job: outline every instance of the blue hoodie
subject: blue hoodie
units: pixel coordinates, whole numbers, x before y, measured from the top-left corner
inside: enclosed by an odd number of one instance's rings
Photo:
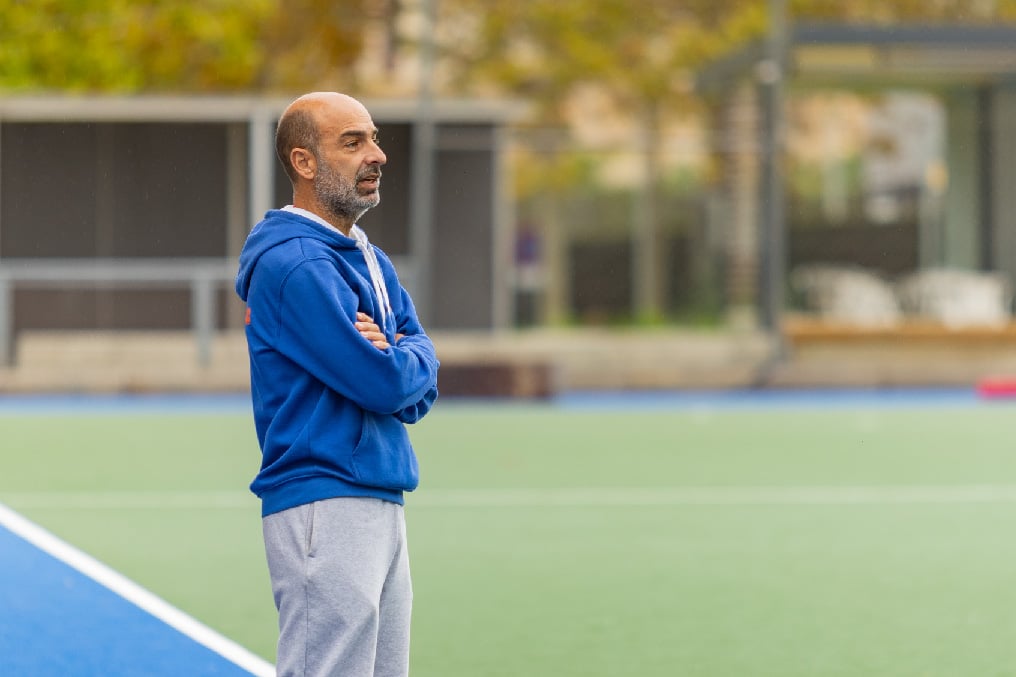
[[[404,424],[416,422],[426,414],[437,397],[438,362],[433,345],[420,324],[409,295],[401,286],[391,261],[375,247],[392,306],[385,329],[391,347],[380,351],[359,334],[354,325],[359,310],[381,325],[382,304],[375,296],[366,262],[354,240],[300,215],[273,209],[251,230],[241,253],[235,291],[247,305],[246,335],[249,349],[254,422],[263,457],[261,468],[250,489],[261,498],[263,516],[313,501],[342,496],[373,497],[402,504],[404,491],[415,490],[419,478],[417,461]],[[405,335],[397,343],[395,333]]]

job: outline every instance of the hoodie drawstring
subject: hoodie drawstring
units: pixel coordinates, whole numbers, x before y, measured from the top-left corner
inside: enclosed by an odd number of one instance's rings
[[[349,233],[355,240],[357,246],[363,254],[367,265],[375,295],[381,307],[382,313],[380,324],[382,331],[386,332],[386,316],[392,314],[389,296],[375,252],[364,231],[354,224]]]

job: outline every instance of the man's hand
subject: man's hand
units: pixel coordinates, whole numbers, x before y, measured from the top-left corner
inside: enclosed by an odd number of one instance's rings
[[[371,317],[362,312],[358,312],[355,326],[359,333],[373,345],[380,350],[384,350],[390,347],[385,335]]]

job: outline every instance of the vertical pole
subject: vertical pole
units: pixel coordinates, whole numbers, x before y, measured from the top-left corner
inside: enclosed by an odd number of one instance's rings
[[[563,325],[571,314],[571,270],[569,250],[569,235],[562,217],[562,209],[561,200],[544,192],[540,199],[539,211],[545,220],[541,228],[541,261],[546,278],[544,296],[544,305],[539,316],[541,322],[552,325]],[[549,141],[547,147],[546,157],[553,158],[558,151],[553,145],[555,141]]]
[[[761,158],[763,188],[762,186],[763,222],[761,243],[762,283],[762,324],[778,339],[783,308],[786,267],[785,253],[787,242],[785,218],[783,164],[784,138],[784,95],[785,63],[788,45],[786,0],[769,0],[769,15],[770,25],[767,46],[767,57],[759,72],[765,100],[765,141]]]
[[[271,132],[273,121],[268,111],[259,107],[253,111],[248,121],[249,173],[248,221],[255,222],[260,220],[268,209],[274,206],[274,169],[275,165],[273,137]]]
[[[250,178],[248,156],[248,136],[246,126],[240,123],[230,122],[225,125],[224,133],[226,138],[226,154],[224,168],[226,180],[226,236],[223,246],[226,258],[233,258],[239,255],[245,240],[251,217],[260,215],[249,215],[248,210],[251,206],[247,193]]]
[[[979,270],[988,271],[993,270],[996,235],[995,173],[994,168],[996,133],[996,115],[994,90],[990,87],[984,86],[977,91],[977,116],[979,121],[977,125],[978,201],[979,205],[977,266]]]
[[[635,315],[637,321],[657,321],[665,314],[661,296],[661,261],[667,259],[667,253],[659,250],[665,244],[660,235],[658,200],[660,141],[658,104],[654,101],[646,103],[642,121],[643,143],[643,179],[641,189],[635,197],[634,232],[632,239],[631,276]]]
[[[198,360],[201,367],[208,367],[211,362],[212,347],[215,319],[215,307],[213,279],[208,275],[198,272],[191,282],[191,303],[192,325],[196,340]]]
[[[435,154],[436,138],[436,127],[434,119],[432,82],[435,54],[434,33],[436,29],[436,0],[422,0],[423,13],[420,40],[420,76],[417,103],[416,118],[413,124],[410,199],[410,249],[416,273],[415,288],[411,290],[418,313],[425,323],[433,317],[431,303],[433,292],[432,267],[432,248],[434,221],[434,199],[436,160]]]
[[[226,126],[226,160],[225,164],[226,180],[226,236],[224,244],[224,258],[232,262],[237,261],[250,226],[252,215],[247,213],[252,204],[247,194],[249,178],[248,162],[249,152],[248,135],[246,125],[230,121]],[[240,312],[230,313],[225,326],[230,329],[240,330],[244,327]]]
[[[112,259],[116,255],[117,232],[116,226],[118,202],[116,196],[114,175],[117,165],[116,149],[118,140],[118,131],[122,138],[124,126],[114,122],[95,124],[96,151],[95,156],[95,206],[94,255],[99,261]],[[92,288],[95,293],[95,319],[97,328],[111,328],[115,326],[116,308],[116,285],[110,285],[103,287],[96,281],[92,281]]]
[[[493,216],[493,228],[494,256],[492,270],[492,324],[495,329],[505,329],[510,327],[516,314],[515,307],[515,290],[512,284],[515,268],[515,244],[517,240],[514,212],[511,201],[506,195],[508,188],[508,175],[504,148],[506,144],[506,131],[498,126],[494,131],[491,152],[494,165],[493,188],[494,203],[492,212]]]

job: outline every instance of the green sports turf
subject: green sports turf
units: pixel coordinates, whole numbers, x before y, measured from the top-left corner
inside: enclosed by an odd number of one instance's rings
[[[412,431],[421,461],[423,485],[407,502],[415,593],[413,677],[817,676],[1016,675],[1016,408],[1008,405],[974,407],[648,411],[560,410],[542,407],[441,405]],[[0,500],[268,659],[274,656],[275,619],[261,545],[257,501],[244,492],[258,460],[250,418],[242,414],[112,414],[0,415]]]

